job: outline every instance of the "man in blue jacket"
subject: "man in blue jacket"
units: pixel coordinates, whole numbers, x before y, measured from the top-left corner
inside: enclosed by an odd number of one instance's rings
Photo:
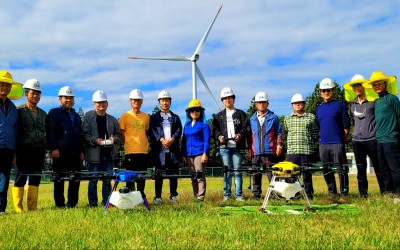
[[[172,112],[170,109],[172,98],[171,94],[168,91],[164,90],[158,94],[158,101],[161,110],[150,116],[150,127],[149,134],[153,158],[153,163],[155,166],[156,170],[166,170],[177,169],[182,158],[179,142],[182,134],[182,124],[179,116]],[[161,194],[162,195],[163,178],[156,178],[155,183],[155,204],[162,204]],[[177,178],[170,178],[170,200],[173,204],[177,202],[177,189],[178,183]]]
[[[276,114],[268,109],[269,101],[267,94],[264,92],[258,92],[255,97],[255,105],[257,110],[250,119],[251,135],[249,138],[249,145],[250,147],[249,154],[252,158],[252,164],[257,166],[261,163],[268,164],[277,161],[277,157],[282,154],[282,148],[283,140],[279,118]],[[262,174],[258,173],[253,176],[253,194],[255,198],[261,198],[262,188]],[[271,175],[268,175],[269,179],[271,179]]]
[[[48,114],[46,121],[47,137],[47,142],[53,158],[53,171],[55,172],[64,173],[78,171],[80,170],[81,162],[84,158],[84,151],[81,124],[81,119],[78,113],[73,109],[74,103],[74,92],[68,85],[60,89],[58,94],[60,103],[59,107],[51,109]],[[54,197],[56,207],[75,207],[78,203],[80,180],[70,180],[68,190],[68,202],[65,204],[64,191],[64,181],[56,181],[54,183]]]
[[[7,193],[9,185],[10,174],[14,157],[16,145],[18,120],[17,109],[11,100],[9,95],[13,87],[17,87],[21,88],[21,94],[22,92],[22,88],[20,83],[14,81],[11,75],[8,71],[2,70],[0,73],[0,215],[4,215],[7,205]]]
[[[342,165],[347,162],[345,150],[345,143],[347,140],[350,124],[346,105],[338,101],[333,99],[335,86],[333,82],[330,78],[325,78],[319,83],[320,94],[324,101],[322,104],[317,107],[316,114],[319,123],[320,135],[320,143],[319,148],[320,158],[324,168],[324,177],[327,184],[329,193],[331,198],[335,199],[337,195],[337,190],[334,172],[327,167],[337,167],[340,181],[340,192],[342,201],[347,201],[349,190],[348,166]]]

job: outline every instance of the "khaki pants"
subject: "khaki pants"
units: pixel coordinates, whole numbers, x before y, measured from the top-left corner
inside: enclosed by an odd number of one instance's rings
[[[206,165],[201,163],[201,155],[197,155],[199,156],[186,157],[186,161],[188,165],[189,172],[192,176],[192,185],[195,198],[196,198],[202,201],[204,200],[206,191],[205,167],[205,166]]]

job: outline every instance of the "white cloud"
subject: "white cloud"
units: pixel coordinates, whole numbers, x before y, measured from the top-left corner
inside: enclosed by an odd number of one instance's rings
[[[173,110],[183,116],[184,110],[192,95],[191,78],[191,64],[187,62],[128,60],[127,56],[191,55],[222,2],[218,1],[186,1],[182,0],[160,1],[76,1],[59,1],[41,0],[35,1],[8,1],[0,11],[0,23],[2,31],[0,62],[0,67],[10,70],[16,80],[23,81],[30,78],[38,78],[44,87],[41,105],[48,109],[58,104],[57,94],[62,85],[71,85],[77,93],[76,107],[91,108],[91,94],[98,89],[105,90],[110,99],[109,112],[117,117],[130,108],[127,99],[130,91],[135,88],[143,90],[145,97],[143,111],[150,112],[157,103],[157,93],[166,87],[173,95]],[[237,94],[237,107],[246,110],[253,96],[259,91],[266,91],[271,99],[270,109],[279,115],[285,115],[290,112],[289,99],[296,91],[307,95],[312,92],[316,82],[325,77],[331,77],[341,84],[349,80],[356,72],[368,77],[376,69],[392,75],[398,74],[399,62],[396,53],[400,48],[398,41],[400,37],[400,17],[397,12],[400,7],[399,1],[290,1],[257,0],[251,1],[230,1],[225,3],[197,63],[217,99],[221,88],[231,86]],[[216,113],[217,108],[198,80],[198,96],[209,113]]]

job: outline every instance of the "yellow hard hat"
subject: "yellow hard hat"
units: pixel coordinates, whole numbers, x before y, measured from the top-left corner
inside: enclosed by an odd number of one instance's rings
[[[12,86],[11,90],[7,97],[12,100],[16,100],[20,99],[23,95],[23,91],[22,84],[13,80],[12,75],[6,70],[1,70],[0,73],[0,82],[7,83],[11,84]]]
[[[187,107],[186,111],[189,111],[190,109],[201,108],[199,109],[204,110],[200,101],[196,99],[194,99],[190,101],[188,105],[188,109]]]

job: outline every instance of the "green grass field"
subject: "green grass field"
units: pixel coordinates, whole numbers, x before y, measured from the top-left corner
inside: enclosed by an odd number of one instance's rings
[[[87,208],[87,182],[81,182],[79,207],[72,209],[55,209],[53,201],[53,184],[41,184],[40,189],[38,211],[15,214],[12,206],[11,183],[9,193],[9,202],[6,215],[0,217],[0,249],[171,249],[400,249],[400,204],[394,202],[393,197],[379,195],[375,176],[369,176],[370,184],[370,200],[358,198],[356,178],[353,174],[350,178],[351,203],[357,208],[357,213],[342,211],[327,212],[319,211],[303,215],[280,214],[270,215],[255,210],[241,213],[227,213],[222,207],[261,206],[263,200],[253,200],[251,193],[246,190],[249,180],[245,177],[244,190],[245,202],[230,201],[226,204],[222,203],[222,178],[208,178],[206,201],[202,204],[194,203],[190,181],[186,179],[178,180],[179,204],[170,204],[168,200],[169,193],[168,180],[164,184],[163,196],[164,204],[157,206],[153,205],[154,191],[154,181],[148,181],[146,187],[147,195],[152,209],[149,213],[141,204],[132,210],[120,210],[114,207],[103,213],[103,207]],[[326,205],[332,203],[327,197],[326,184],[321,176],[314,176],[315,198],[311,203],[315,205]],[[303,200],[286,203],[282,201],[271,201],[270,205],[280,206],[285,205],[305,205]],[[267,187],[267,180],[263,177],[264,193]]]

